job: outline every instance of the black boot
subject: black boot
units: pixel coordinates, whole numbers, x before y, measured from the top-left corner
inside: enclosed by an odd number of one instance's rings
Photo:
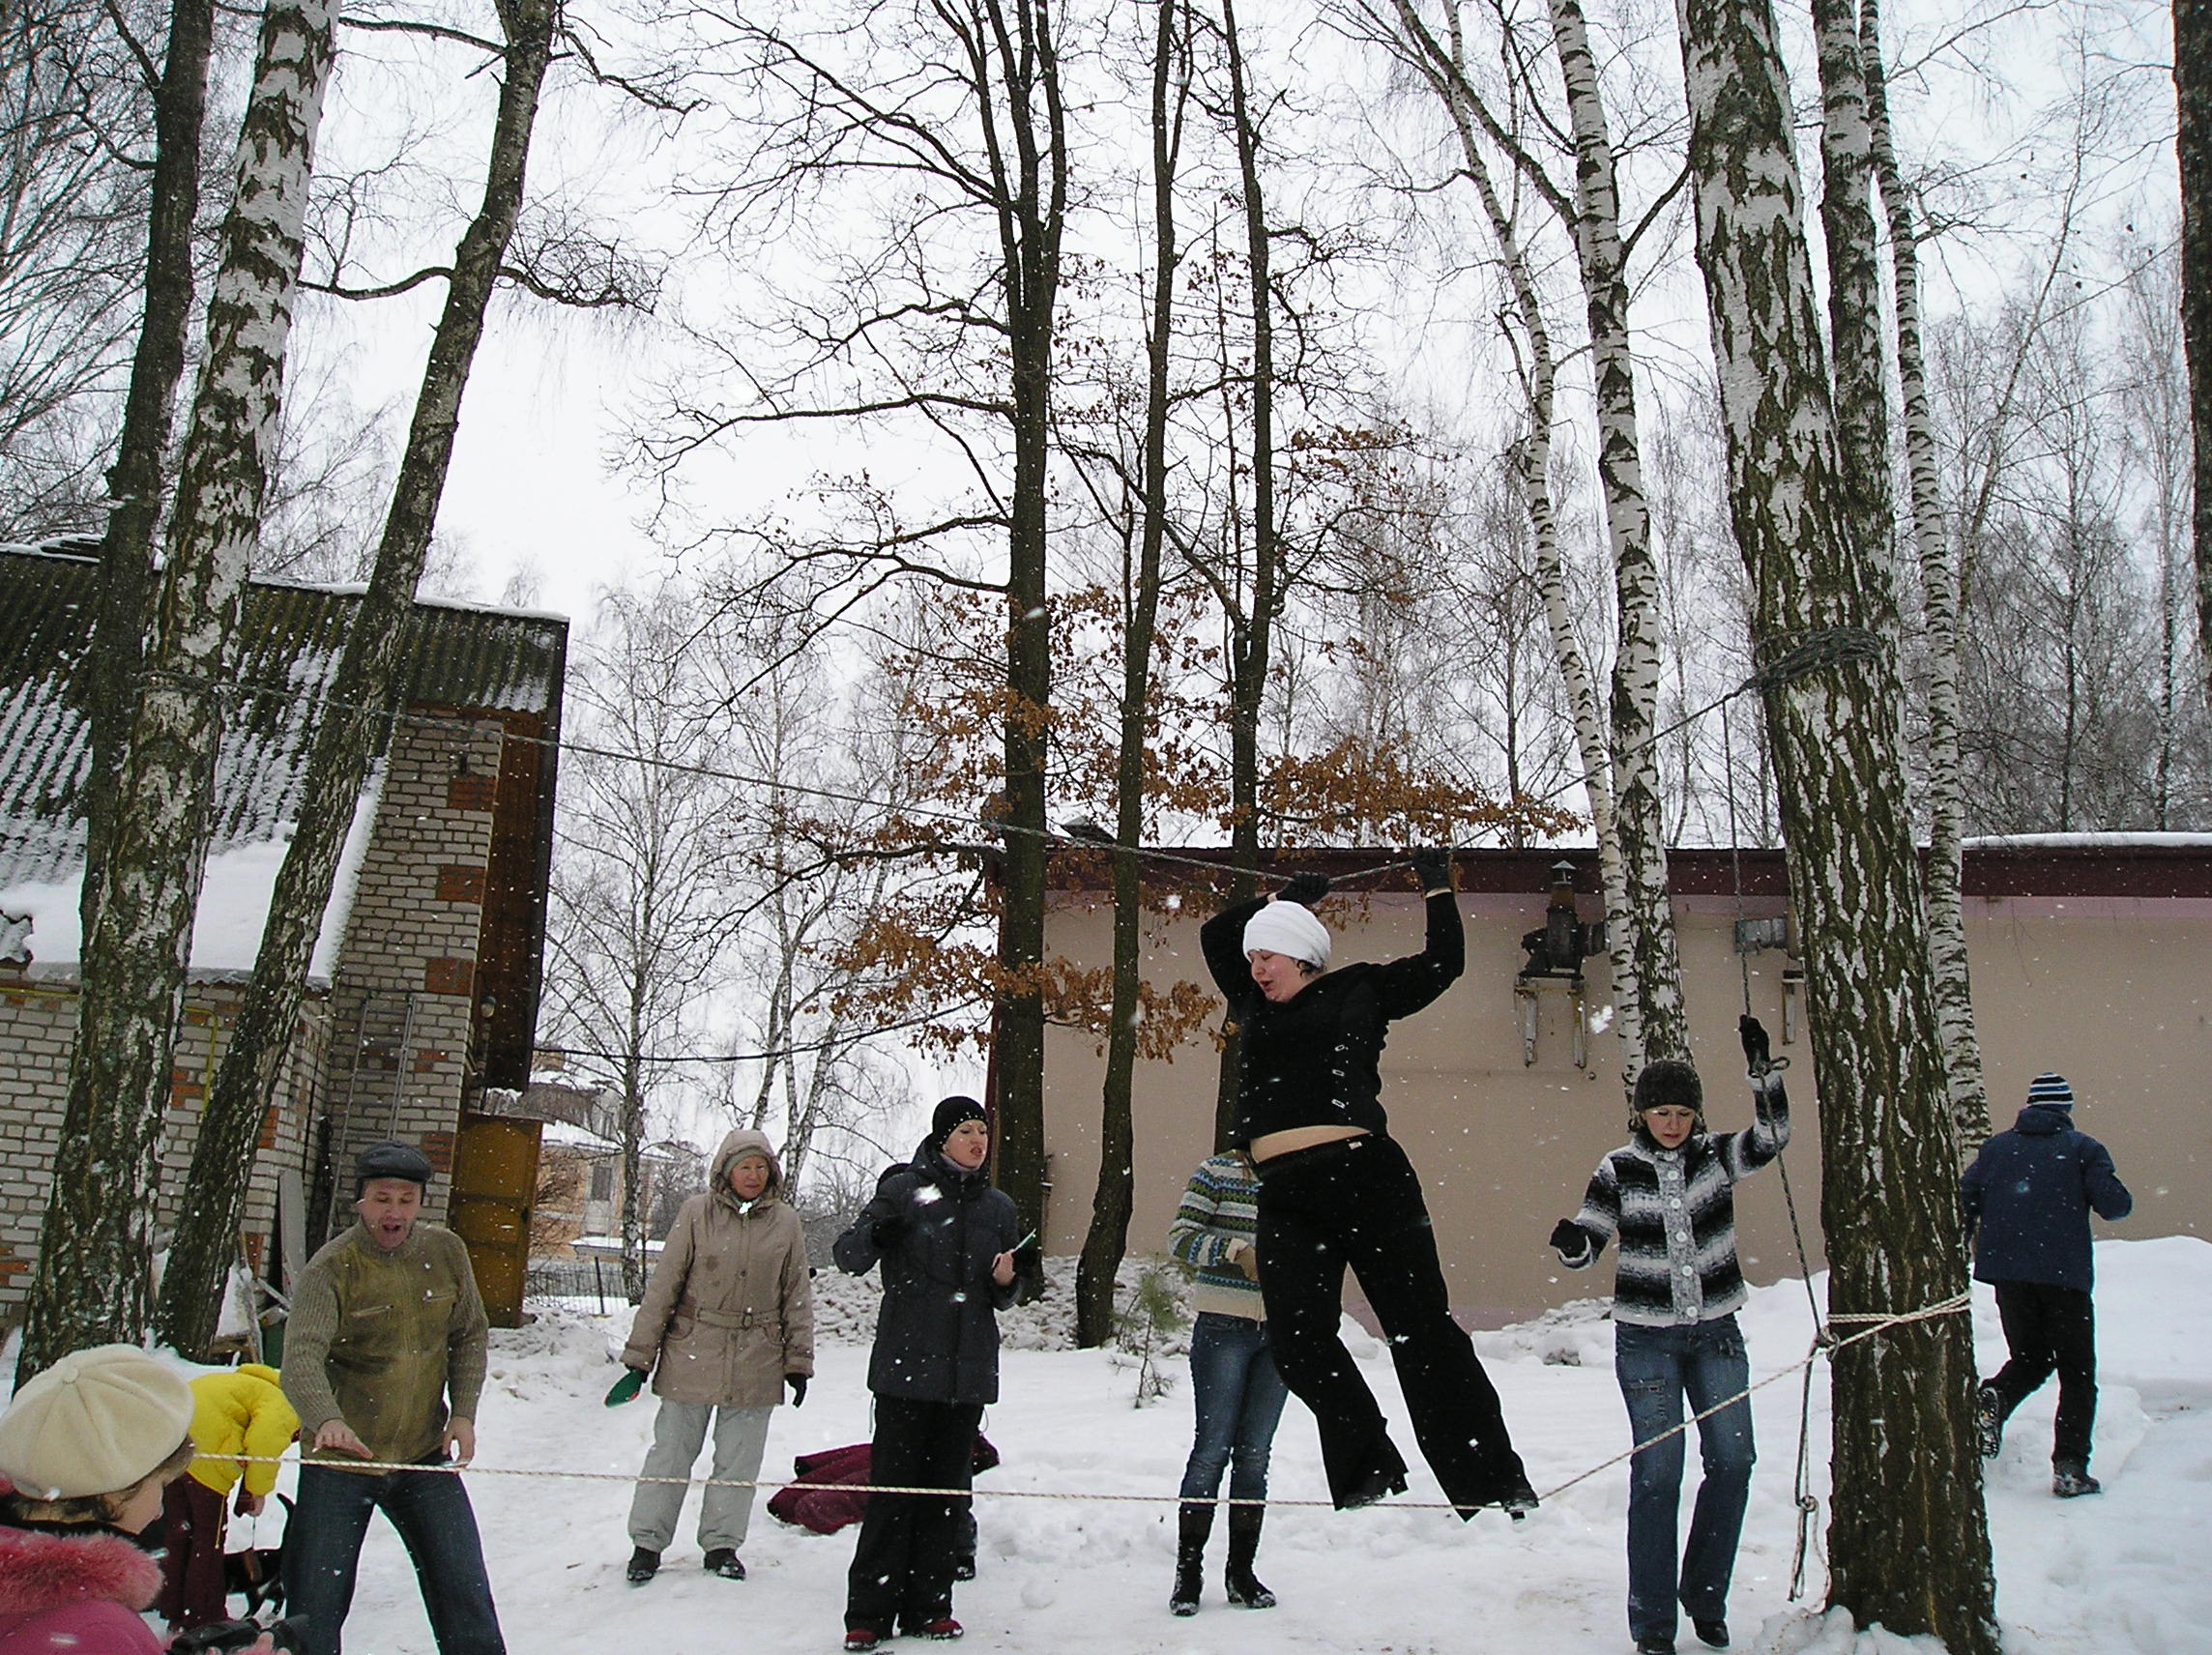
[[[1203,1557],[1214,1520],[1213,1502],[1185,1501],[1179,1507],[1177,1574],[1170,1600],[1171,1611],[1179,1617],[1197,1613],[1203,1587]]]
[[[1258,1580],[1252,1569],[1265,1519],[1265,1506],[1232,1504],[1229,1519],[1229,1555],[1225,1578],[1226,1592],[1232,1604],[1250,1609],[1268,1609],[1276,1606],[1276,1596]]]

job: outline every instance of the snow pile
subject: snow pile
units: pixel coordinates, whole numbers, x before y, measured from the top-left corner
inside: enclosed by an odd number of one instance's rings
[[[1046,1290],[1040,1297],[999,1314],[1002,1348],[1006,1350],[1063,1351],[1075,1349],[1076,1259],[1064,1258],[1048,1261]],[[839,1343],[865,1347],[872,1341],[881,1300],[880,1273],[855,1277],[832,1267],[823,1267],[814,1276],[818,1343]],[[1145,1270],[1156,1267],[1179,1302],[1179,1327],[1154,1337],[1154,1356],[1180,1358],[1188,1350],[1190,1280],[1180,1266],[1134,1257],[1123,1261],[1117,1274],[1117,1309],[1128,1312]]]

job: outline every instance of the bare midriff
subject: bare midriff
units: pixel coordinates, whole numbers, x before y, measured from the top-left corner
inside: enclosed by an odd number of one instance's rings
[[[1261,1135],[1253,1140],[1247,1153],[1256,1165],[1280,1155],[1328,1143],[1370,1135],[1367,1128],[1339,1124],[1319,1124],[1285,1129]]]

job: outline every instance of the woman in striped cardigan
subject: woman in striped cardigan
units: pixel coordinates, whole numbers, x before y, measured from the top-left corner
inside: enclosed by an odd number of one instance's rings
[[[1789,1140],[1788,1101],[1759,1022],[1746,1016],[1740,1027],[1754,1087],[1755,1125],[1722,1136],[1705,1131],[1701,1082],[1691,1064],[1664,1060],[1646,1064],[1636,1081],[1630,1142],[1600,1161],[1576,1216],[1556,1226],[1551,1244],[1570,1268],[1588,1268],[1609,1237],[1618,1241],[1615,1293],[1615,1367],[1638,1450],[1631,1463],[1627,1544],[1629,1572],[1628,1619],[1639,1655],[1674,1655],[1677,1606],[1686,1609],[1703,1642],[1727,1647],[1726,1607],[1754,1460],[1747,1352],[1734,1314],[1746,1297],[1734,1245],[1733,1184],[1774,1159]],[[1703,1475],[1686,1546],[1677,1559],[1678,1502],[1684,1464],[1683,1401],[1695,1413],[1725,1405],[1699,1422]]]
[[[1196,1613],[1202,1589],[1203,1558],[1225,1468],[1231,1467],[1231,1501],[1265,1499],[1271,1441],[1288,1393],[1267,1348],[1255,1245],[1258,1183],[1249,1159],[1239,1150],[1208,1157],[1192,1173],[1170,1231],[1171,1251],[1197,1273],[1190,1360],[1196,1415],[1195,1438],[1181,1484],[1177,1575],[1169,1606],[1177,1616]],[[1265,1505],[1231,1503],[1225,1585],[1230,1602],[1245,1608],[1269,1609],[1277,1601],[1252,1571],[1265,1516]]]

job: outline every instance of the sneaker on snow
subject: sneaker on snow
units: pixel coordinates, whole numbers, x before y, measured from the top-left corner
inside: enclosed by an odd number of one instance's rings
[[[853,1624],[846,1631],[842,1647],[847,1651],[870,1651],[876,1649],[882,1640],[881,1635],[872,1628],[864,1625]]]
[[[1994,1387],[1985,1385],[1979,1389],[1975,1416],[1977,1443],[1981,1457],[1986,1460],[1998,1456],[2002,1444],[2003,1421],[1999,1398]]]
[[[733,1548],[710,1549],[704,1555],[703,1564],[706,1571],[729,1580],[742,1581],[746,1580],[746,1570]]]
[[[2071,1498],[2101,1493],[2101,1482],[2088,1474],[2085,1466],[2078,1461],[2055,1464],[2052,1490],[2054,1495],[2061,1498]]]
[[[1727,1648],[1730,1643],[1730,1636],[1725,1618],[1693,1618],[1692,1625],[1699,1639],[1710,1648]]]
[[[906,1628],[907,1636],[932,1640],[957,1640],[964,1636],[964,1628],[960,1622],[947,1615],[928,1621],[917,1628]]]
[[[626,1566],[626,1580],[633,1584],[641,1584],[651,1581],[658,1571],[661,1553],[641,1546],[635,1548]]]

